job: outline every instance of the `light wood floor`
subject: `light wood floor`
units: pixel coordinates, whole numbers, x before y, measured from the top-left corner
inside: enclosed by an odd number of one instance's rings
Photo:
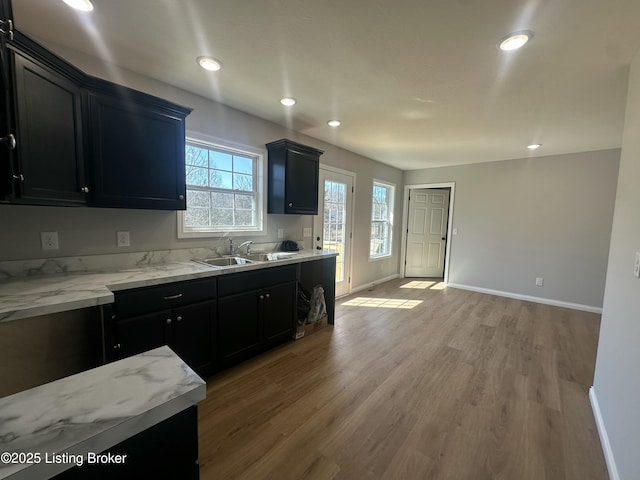
[[[442,289],[431,281],[418,282],[402,278],[340,300],[336,308],[336,324],[305,339],[284,346],[208,379],[207,399],[199,405],[199,438],[201,479],[343,479],[347,480],[404,479],[519,480],[608,479],[588,396],[592,381],[600,319],[599,315],[453,289]]]

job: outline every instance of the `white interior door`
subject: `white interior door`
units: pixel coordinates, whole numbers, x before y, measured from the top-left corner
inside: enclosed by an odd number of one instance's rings
[[[352,217],[354,174],[343,173],[321,166],[319,174],[319,191],[318,214],[314,219],[314,248],[338,253],[336,260],[336,297],[350,293],[352,229]]]
[[[447,232],[450,191],[446,189],[416,189],[410,191],[408,217],[406,252],[405,277],[444,277],[446,236]]]

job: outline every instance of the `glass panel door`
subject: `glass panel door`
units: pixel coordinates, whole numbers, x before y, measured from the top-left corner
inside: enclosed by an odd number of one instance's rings
[[[314,218],[314,248],[338,253],[336,260],[336,296],[341,296],[350,293],[350,271],[351,239],[352,235],[351,228],[351,223],[354,175],[349,172],[342,173],[331,168],[320,166],[320,185],[318,211],[319,215]]]

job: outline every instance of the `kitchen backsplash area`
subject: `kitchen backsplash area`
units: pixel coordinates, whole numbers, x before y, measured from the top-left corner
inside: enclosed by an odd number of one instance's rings
[[[129,265],[134,266],[146,262],[160,263],[164,261],[182,260],[192,258],[203,258],[224,250],[228,245],[228,237],[183,239],[177,239],[177,213],[148,210],[109,209],[0,205],[0,224],[3,228],[0,237],[0,280],[21,271],[26,274],[66,272],[119,267]],[[307,249],[311,248],[311,237],[303,237],[304,229],[312,226],[312,217],[299,215],[267,215],[267,235],[233,237],[234,244],[238,245],[247,240],[255,242],[253,248],[258,250],[258,244],[274,244],[284,240],[292,240],[298,242]],[[41,232],[58,232],[58,250],[42,250]],[[130,245],[126,247],[117,247],[117,234],[120,230],[129,232]]]

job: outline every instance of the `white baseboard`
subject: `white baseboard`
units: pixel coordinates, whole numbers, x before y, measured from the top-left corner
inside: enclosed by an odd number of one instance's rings
[[[483,288],[461,284],[452,283],[448,283],[446,287],[451,287],[466,290],[493,295],[516,299],[537,303],[573,309],[593,313],[602,314],[602,308],[586,305],[567,302],[551,299],[531,296],[508,292]]]
[[[399,278],[399,274],[395,274],[380,279],[370,283],[356,287],[352,287],[351,294],[368,289],[370,288],[394,279]]]
[[[589,392],[589,396],[599,435],[609,475],[610,480],[620,480],[613,453],[602,417],[594,387],[591,385]]]

